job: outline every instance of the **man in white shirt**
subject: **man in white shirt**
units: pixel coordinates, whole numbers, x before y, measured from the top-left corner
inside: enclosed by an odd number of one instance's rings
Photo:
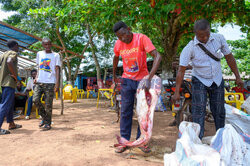
[[[38,127],[40,127],[44,130],[50,130],[51,128],[52,111],[52,107],[54,95],[54,90],[56,93],[59,89],[60,71],[60,69],[61,63],[59,54],[54,52],[53,53],[51,49],[52,45],[51,40],[45,37],[42,41],[42,46],[46,49],[37,53],[36,61],[38,65],[38,73],[36,78],[34,81],[35,84],[33,97],[33,101],[38,109],[41,116],[42,116],[42,120]],[[44,94],[45,100],[45,107],[43,106],[41,102],[41,98],[42,94]]]
[[[35,69],[31,71],[31,77],[27,84],[26,89],[27,92],[29,93],[29,92],[34,90],[34,81],[36,77],[37,73],[37,70]],[[33,99],[33,95],[31,96],[29,96],[28,102],[28,106],[26,116],[25,118],[26,120],[30,119],[30,114],[32,109]]]
[[[179,91],[184,76],[185,70],[189,62],[192,62],[192,118],[193,122],[200,124],[201,129],[199,137],[202,138],[204,134],[204,123],[206,111],[207,94],[209,94],[210,107],[214,118],[216,130],[220,128],[224,127],[225,121],[224,94],[224,82],[222,76],[221,65],[220,60],[222,57],[222,53],[225,57],[227,63],[236,77],[236,84],[241,87],[243,87],[243,82],[240,77],[237,66],[236,62],[231,52],[223,35],[220,34],[210,33],[210,24],[206,19],[202,19],[195,22],[194,29],[195,36],[194,40],[190,41],[186,47],[183,50],[180,56],[180,61],[179,68],[176,80],[176,89],[175,93],[173,97],[173,102],[180,99],[180,95]],[[208,52],[208,51],[210,52],[210,57]]]

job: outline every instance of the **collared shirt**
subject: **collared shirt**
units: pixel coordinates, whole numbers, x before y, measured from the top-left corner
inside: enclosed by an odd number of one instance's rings
[[[16,88],[16,83],[15,79],[10,76],[11,74],[11,73],[8,67],[7,60],[9,58],[13,58],[13,63],[15,72],[17,73],[17,64],[18,60],[17,59],[17,55],[18,53],[14,51],[10,50],[8,51],[7,51],[0,56],[0,67],[1,65],[0,72],[0,86],[3,87],[7,87]]]
[[[221,83],[222,79],[221,62],[216,61],[207,55],[198,45],[198,43],[200,43],[215,56],[220,59],[222,58],[222,54],[227,55],[231,53],[231,50],[230,50],[226,41],[223,35],[219,34],[210,33],[209,41],[205,44],[198,41],[196,37],[195,36],[194,40],[190,41],[183,50],[180,56],[180,66],[188,66],[188,62],[192,62],[192,68],[193,66],[192,75],[194,76],[200,80],[205,86],[210,87],[214,81],[218,87]]]

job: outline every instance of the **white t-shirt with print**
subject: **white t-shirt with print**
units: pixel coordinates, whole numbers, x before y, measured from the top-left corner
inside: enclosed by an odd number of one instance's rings
[[[46,53],[45,51],[40,51],[37,53],[36,62],[38,65],[38,73],[37,82],[40,83],[56,83],[56,69],[55,71],[56,66],[61,66],[60,58],[59,54],[54,52],[50,53]]]

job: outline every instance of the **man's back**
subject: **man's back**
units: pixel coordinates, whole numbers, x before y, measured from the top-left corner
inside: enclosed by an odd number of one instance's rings
[[[1,64],[0,73],[0,86],[5,87],[9,87],[16,88],[16,83],[14,79],[10,76],[11,74],[8,67],[7,61],[8,57],[13,58],[14,58],[14,62],[13,60],[14,65],[14,69],[16,72],[17,74],[17,53],[14,51],[7,51],[1,55],[0,60],[0,66]]]

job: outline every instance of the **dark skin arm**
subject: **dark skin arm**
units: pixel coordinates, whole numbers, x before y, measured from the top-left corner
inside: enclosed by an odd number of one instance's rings
[[[18,96],[27,96],[27,94],[26,93],[16,92],[15,95]]]
[[[155,74],[160,64],[162,58],[158,51],[156,49],[148,53],[153,57],[154,57],[154,60],[153,65],[148,78],[146,79],[144,87],[146,91],[149,91],[151,80]]]
[[[35,78],[33,83],[36,84],[37,82],[37,80],[39,72],[39,66],[37,70],[38,72]]]
[[[176,87],[175,92],[172,98],[172,102],[174,103],[178,100],[180,100],[180,88],[184,77],[185,71],[187,68],[188,67],[183,66],[179,66],[179,67],[176,79]]]
[[[232,54],[233,53],[229,53],[231,54],[225,55],[225,60],[226,58],[227,63],[231,69],[234,74],[236,78],[236,84],[241,88],[245,87],[244,86],[244,82],[241,80],[239,72],[237,66],[235,59]]]
[[[10,76],[13,78],[14,78],[15,81],[17,81],[17,74],[14,68],[14,63],[13,65],[14,58],[8,57],[7,60],[7,65],[9,70],[11,74]]]
[[[113,83],[115,83],[117,76],[116,78],[116,73],[119,60],[119,56],[114,56],[113,61]]]
[[[153,67],[152,68],[150,72],[149,77],[148,79],[151,80],[155,74],[160,64],[162,58],[158,51],[156,49],[148,53],[153,57],[154,57]]]

